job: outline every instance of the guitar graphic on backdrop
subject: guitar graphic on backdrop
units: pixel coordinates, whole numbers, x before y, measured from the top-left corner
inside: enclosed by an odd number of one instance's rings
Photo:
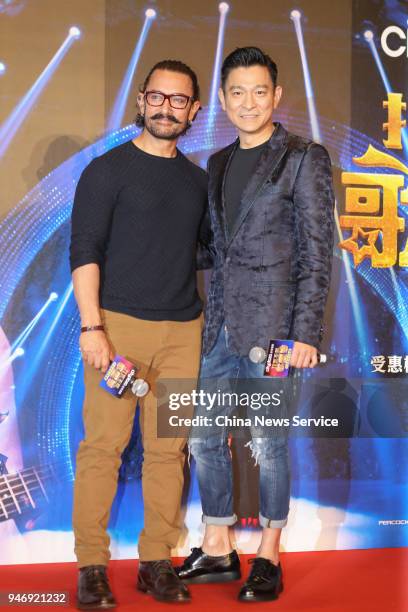
[[[3,550],[5,546],[6,537],[18,536],[22,531],[33,529],[36,519],[50,500],[55,486],[58,482],[57,476],[61,473],[58,465],[41,465],[24,468],[18,427],[14,394],[14,380],[11,356],[11,347],[4,332],[0,327],[0,538]]]
[[[59,483],[56,471],[52,465],[48,465],[25,468],[14,473],[8,473],[6,465],[7,459],[5,455],[0,454],[0,531],[2,522],[13,519],[19,526],[30,530],[34,525],[34,519],[38,515],[45,504],[49,503],[52,490]]]

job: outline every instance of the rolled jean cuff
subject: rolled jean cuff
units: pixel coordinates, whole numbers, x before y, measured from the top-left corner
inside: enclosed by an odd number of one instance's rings
[[[265,517],[261,514],[259,514],[259,521],[260,525],[264,528],[281,528],[285,527],[288,521],[287,517],[283,519],[279,520],[269,519]]]
[[[207,524],[214,525],[225,525],[230,526],[236,523],[237,519],[237,515],[235,513],[234,515],[226,517],[217,517],[202,515],[202,522]]]

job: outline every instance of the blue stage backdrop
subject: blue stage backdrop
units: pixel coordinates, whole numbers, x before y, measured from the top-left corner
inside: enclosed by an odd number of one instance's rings
[[[407,439],[408,311],[408,212],[407,43],[405,2],[366,0],[331,3],[330,11],[325,0],[261,2],[204,3],[171,0],[146,3],[122,0],[73,1],[58,12],[52,0],[0,2],[0,114],[0,177],[2,185],[0,239],[0,564],[74,561],[71,519],[75,456],[82,434],[83,371],[78,347],[79,321],[68,265],[70,217],[76,184],[83,169],[93,158],[137,135],[133,120],[137,88],[154,62],[169,57],[181,59],[196,69],[201,83],[203,108],[189,133],[180,140],[180,149],[204,168],[209,155],[235,139],[235,131],[217,104],[220,62],[228,51],[247,44],[258,44],[277,61],[285,94],[275,117],[292,131],[323,143],[331,153],[336,187],[336,233],[332,284],[326,315],[323,351],[334,357],[327,366],[312,374],[317,382],[312,396],[301,396],[299,409],[321,415],[335,407],[349,418],[354,437],[291,439],[292,493],[289,526],[284,530],[283,547],[288,551],[404,546],[408,543]],[[136,419],[131,441],[124,454],[119,484],[110,522],[113,558],[135,558],[143,514],[140,474],[143,453]],[[236,542],[240,551],[252,552],[257,548],[256,468],[236,441],[235,467],[240,480]],[[201,509],[192,461],[186,484],[185,531],[174,554],[185,554],[201,541]],[[204,290],[209,278],[201,279]]]

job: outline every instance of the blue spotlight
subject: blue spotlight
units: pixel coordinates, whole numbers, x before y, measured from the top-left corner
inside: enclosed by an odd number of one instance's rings
[[[368,346],[368,342],[366,334],[366,327],[362,311],[362,305],[357,292],[357,285],[352,270],[350,261],[351,257],[350,253],[346,253],[345,249],[340,249],[345,271],[347,285],[349,293],[358,339],[359,345],[362,351]],[[339,220],[337,202],[336,200],[334,211],[336,228],[340,242],[344,239]]]
[[[139,60],[149,31],[153,20],[156,18],[157,14],[154,9],[149,8],[145,12],[145,18],[143,26],[133,54],[131,58],[115,101],[108,123],[107,128],[108,132],[120,128],[125,111],[131,85],[136,68]]]
[[[25,352],[23,348],[19,347],[17,347],[7,358],[2,360],[0,364],[0,371],[6,368],[17,358],[23,356]]]
[[[6,65],[2,62],[0,62],[0,75],[3,75],[6,71]]]
[[[81,34],[81,30],[76,26],[72,26],[69,30],[69,34],[72,38],[76,39],[80,38]]]
[[[0,366],[0,370],[3,370],[9,366],[16,359],[23,356],[25,352],[24,349],[20,346],[8,356],[8,357],[1,362]]]
[[[294,24],[296,34],[298,42],[302,65],[310,125],[313,139],[318,142],[322,142],[322,138],[318,121],[312,84],[310,72],[308,64],[301,23],[302,14],[299,10],[295,9],[290,12],[290,17]],[[349,254],[342,249],[341,253],[345,269],[347,283],[359,342],[362,349],[367,346],[363,315],[357,293],[357,290],[352,273]],[[341,242],[344,238],[339,223],[337,201],[335,204],[335,218],[337,233]]]
[[[230,7],[226,2],[221,2],[218,7],[220,15],[216,51],[213,69],[213,73],[210,94],[208,109],[208,137],[212,137],[210,133],[215,119],[217,107],[217,95],[220,79],[220,74],[221,60],[223,52],[226,17]]]
[[[59,323],[62,315],[67,303],[71,296],[73,292],[73,286],[72,282],[70,282],[62,297],[62,300],[45,337],[37,354],[38,362],[46,347],[47,343],[49,342],[55,329]]]
[[[302,64],[308,109],[313,139],[318,142],[321,142],[321,136],[318,121],[313,90],[304,41],[301,23],[301,14],[299,10],[291,10],[290,17],[294,24]]]
[[[7,149],[10,143],[37,100],[40,95],[76,38],[78,37],[77,33],[79,28],[71,28],[68,35],[54,56],[46,67],[29,90],[23,97],[9,116],[0,128],[0,157],[2,157]],[[70,34],[73,29],[75,30],[76,34]]]
[[[48,307],[50,303],[56,301],[59,295],[55,292],[52,292],[47,300],[38,312],[26,327],[19,335],[15,340],[12,345],[12,351],[17,347],[22,345],[26,340]]]

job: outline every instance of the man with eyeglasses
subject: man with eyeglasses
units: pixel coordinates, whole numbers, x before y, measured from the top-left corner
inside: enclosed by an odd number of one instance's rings
[[[196,380],[199,368],[203,322],[202,303],[197,291],[196,269],[211,266],[210,227],[208,219],[206,173],[187,159],[176,147],[178,138],[188,130],[200,107],[198,82],[195,73],[181,61],[164,60],[151,69],[138,96],[137,125],[143,128],[140,135],[93,160],[85,169],[78,183],[73,209],[70,260],[75,294],[81,317],[80,347],[84,364],[85,397],[83,410],[85,433],[77,454],[73,516],[76,554],[79,568],[78,605],[80,609],[112,608],[117,604],[109,586],[106,569],[110,556],[107,528],[112,504],[116,492],[121,456],[130,439],[137,401],[131,393],[119,401],[100,387],[101,371],[105,372],[116,353],[123,355],[140,368],[139,375],[147,379],[152,389],[140,402],[140,422],[144,451],[142,482],[144,505],[144,526],[139,539],[139,571],[137,588],[167,602],[189,602],[190,594],[171,566],[170,552],[177,544],[181,527],[180,507],[182,494],[185,438],[157,437],[157,396],[155,385],[156,379]]]

